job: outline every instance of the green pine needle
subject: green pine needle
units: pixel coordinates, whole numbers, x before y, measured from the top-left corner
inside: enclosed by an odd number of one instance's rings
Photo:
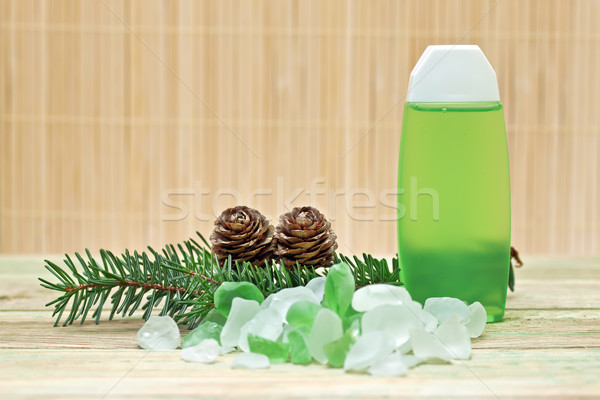
[[[213,301],[214,292],[223,281],[248,281],[254,284],[267,296],[282,289],[303,285],[315,277],[327,275],[328,268],[316,268],[298,265],[288,268],[278,262],[267,262],[263,265],[254,266],[249,263],[233,263],[230,257],[221,268],[210,250],[210,245],[201,234],[197,233],[202,244],[192,238],[176,246],[168,245],[159,252],[149,247],[147,252],[127,251],[118,256],[107,250],[100,250],[100,258],[96,260],[86,248],[85,255],[75,254],[73,258],[66,254],[63,268],[45,259],[45,267],[58,281],[54,283],[40,277],[41,287],[60,292],[60,296],[45,305],[54,306],[55,326],[59,325],[64,314],[63,327],[78,321],[83,324],[89,313],[98,324],[105,306],[110,309],[109,320],[113,319],[115,315],[130,316],[137,310],[144,310],[143,318],[147,320],[155,310],[161,315],[169,315],[182,324],[187,324],[190,329],[196,326],[214,306]],[[346,262],[353,272],[357,288],[374,283],[384,283],[400,285],[400,269],[397,257],[393,258],[391,268],[385,259],[376,259],[365,253],[361,259],[355,256],[351,259],[343,254],[335,254],[335,262]]]

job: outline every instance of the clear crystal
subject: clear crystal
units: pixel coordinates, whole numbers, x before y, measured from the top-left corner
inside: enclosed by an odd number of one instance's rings
[[[270,302],[269,308],[276,309],[282,316],[286,316],[291,305],[299,301],[308,301],[319,305],[319,301],[313,292],[305,287],[301,286],[297,287],[282,289],[282,290],[272,295],[272,299]]]
[[[343,335],[342,322],[338,315],[329,309],[323,308],[317,313],[308,341],[308,346],[311,354],[314,359],[323,364],[327,363],[327,357],[325,354],[323,349],[324,345],[337,339]]]
[[[416,328],[410,331],[410,339],[414,355],[423,359],[438,359],[446,361],[453,359],[468,359],[471,354],[471,343],[469,333],[467,329],[461,322],[457,314],[453,314],[439,325],[434,333],[427,332],[422,328]]]
[[[482,304],[478,302],[475,302],[468,307],[469,311],[469,319],[465,325],[469,333],[472,338],[476,338],[480,336],[483,332],[485,328],[487,320],[487,314],[485,309]]]
[[[254,300],[248,300],[238,297],[233,299],[232,305],[226,322],[221,332],[221,345],[225,347],[238,346],[242,326],[256,315],[261,310],[258,302]]]
[[[236,347],[230,346],[221,346],[220,350],[220,354],[223,355],[228,354],[236,350]]]
[[[402,357],[403,363],[408,367],[406,368],[411,368],[423,362],[424,361],[423,359],[416,356],[415,355],[403,354]]]
[[[238,347],[245,352],[249,352],[248,335],[251,334],[256,335],[269,340],[277,340],[283,331],[283,318],[276,309],[268,308],[258,312],[251,320],[247,322],[241,327]]]
[[[468,320],[470,314],[467,305],[459,299],[447,297],[439,297],[435,298],[430,298],[426,300],[423,309],[428,312],[442,322],[448,318],[453,314],[457,314],[460,320],[464,321]]]
[[[363,334],[350,349],[346,357],[344,364],[344,370],[363,371],[390,355],[394,349],[394,341],[386,333],[377,331]]]
[[[169,316],[151,316],[145,324],[140,329],[137,333],[137,340],[140,347],[150,350],[172,350],[177,348],[181,341],[179,329],[175,321]]]
[[[357,311],[368,311],[378,306],[388,304],[395,305],[406,304],[412,301],[410,295],[406,289],[402,287],[386,284],[372,284],[359,289],[354,293],[352,301],[352,307]]]
[[[315,277],[308,282],[305,287],[313,292],[320,303],[323,299],[324,294],[326,278],[324,277]]]
[[[264,309],[269,308],[274,297],[274,294],[269,294],[261,304],[261,309]]]
[[[423,325],[416,312],[401,304],[397,305],[384,304],[376,307],[364,313],[362,317],[362,333],[365,334],[373,332],[385,332],[393,339],[395,348],[406,342],[409,338],[409,333],[412,328],[418,327],[422,327]]]
[[[436,330],[435,333],[448,349],[451,356],[456,359],[466,359],[470,358],[472,349],[470,336],[468,331],[459,318],[458,315],[454,314],[440,324]]]
[[[182,349],[181,356],[183,360],[194,362],[206,363],[210,363],[216,360],[220,353],[220,347],[218,343],[215,339],[206,339],[196,345]]]
[[[252,353],[241,353],[234,359],[232,363],[231,368],[238,369],[260,369],[269,368],[270,364],[268,357],[262,354]]]
[[[427,331],[423,328],[420,327],[411,329],[410,334],[410,343],[415,356],[426,360],[431,359],[438,359],[446,361],[450,361],[452,357],[444,345],[435,335],[436,334]]]
[[[372,365],[368,370],[371,375],[384,377],[397,376],[404,376],[408,370],[408,366],[405,364],[403,355],[398,353],[392,353],[392,354]]]

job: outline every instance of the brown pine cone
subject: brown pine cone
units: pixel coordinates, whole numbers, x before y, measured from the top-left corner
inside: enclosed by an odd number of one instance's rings
[[[279,219],[279,224],[276,228],[274,239],[276,243],[275,256],[283,261],[286,266],[292,266],[297,262],[301,265],[318,267],[333,265],[334,257],[334,252],[337,248],[336,235],[331,229],[331,225],[319,211],[312,207],[296,207],[290,212],[283,215]]]
[[[271,260],[274,248],[273,236],[274,228],[265,217],[257,210],[244,206],[239,206],[225,210],[214,223],[215,228],[210,237],[213,252],[217,258],[221,267],[225,262],[230,254],[233,261],[241,262],[245,261],[257,265],[263,264],[265,260]]]

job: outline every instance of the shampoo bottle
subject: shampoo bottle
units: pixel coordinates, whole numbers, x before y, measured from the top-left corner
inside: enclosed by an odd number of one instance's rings
[[[500,321],[504,315],[508,280],[510,248],[510,189],[508,156],[503,107],[500,101],[497,80],[494,70],[479,47],[474,45],[456,45],[452,46],[429,46],[418,61],[410,76],[407,100],[404,109],[399,159],[398,240],[402,279],[407,289],[415,300],[422,302],[431,297],[456,297],[468,303],[480,301],[486,309],[489,322]]]

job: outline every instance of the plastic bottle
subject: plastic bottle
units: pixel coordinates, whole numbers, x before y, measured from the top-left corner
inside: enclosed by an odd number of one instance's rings
[[[410,75],[408,95],[404,110],[399,162],[398,229],[399,255],[403,282],[415,300],[423,302],[430,297],[455,297],[469,303],[480,301],[488,312],[488,322],[500,321],[504,315],[507,289],[510,248],[510,188],[507,144],[503,108],[500,100],[495,72],[479,47],[472,45],[428,46]]]

